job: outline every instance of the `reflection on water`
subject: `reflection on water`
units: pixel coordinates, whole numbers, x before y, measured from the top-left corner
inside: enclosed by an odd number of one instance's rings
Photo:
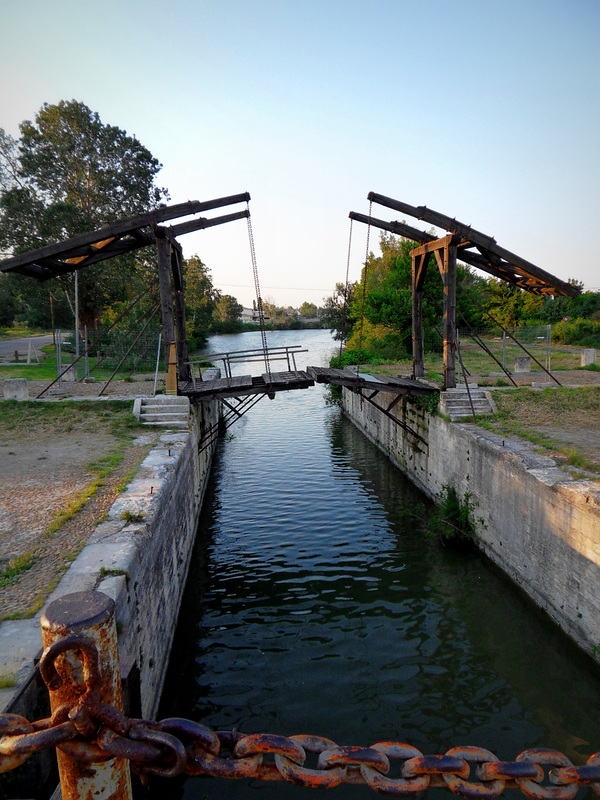
[[[591,666],[480,554],[442,548],[423,539],[422,520],[427,514],[427,500],[332,406],[326,405],[323,388],[279,394],[274,402],[264,400],[231,430],[234,437],[220,445],[203,512],[161,713],[197,719],[216,729],[239,728],[245,732],[316,733],[344,744],[369,744],[386,739],[404,740],[431,754],[462,743],[488,747],[502,759],[512,759],[524,748],[543,745],[560,749],[577,761],[600,748],[598,675]],[[249,791],[268,792],[280,799],[308,793],[289,784],[192,779],[182,783],[154,786],[155,797],[246,797]],[[269,345],[302,342],[312,347],[305,363],[324,364],[333,346],[327,332],[280,333]],[[256,346],[245,334],[231,343],[211,342],[213,352]],[[344,796],[366,796],[364,787],[343,787]]]

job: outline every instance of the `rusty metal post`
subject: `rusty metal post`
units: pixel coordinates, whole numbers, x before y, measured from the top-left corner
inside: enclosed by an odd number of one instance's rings
[[[101,592],[91,591],[65,595],[49,605],[41,619],[44,648],[73,635],[84,636],[93,642],[98,651],[101,684],[100,699],[102,703],[113,705],[122,711],[123,707],[113,600]],[[62,795],[63,800],[131,800],[132,794],[129,764],[122,758],[114,758],[102,763],[82,764],[57,748],[57,753]],[[59,656],[56,661],[56,667],[63,680],[58,688],[50,691],[51,708],[53,712],[63,704],[71,702],[79,697],[84,689],[81,663],[71,650]]]

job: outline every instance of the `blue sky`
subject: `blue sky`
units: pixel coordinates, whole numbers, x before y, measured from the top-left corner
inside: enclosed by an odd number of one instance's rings
[[[371,190],[416,205],[424,204],[495,236],[500,244],[561,278],[577,277],[589,288],[600,288],[597,246],[600,176],[600,3],[596,0],[400,0],[342,1],[207,0],[105,0],[100,4],[82,0],[0,0],[0,126],[17,136],[19,121],[33,118],[42,103],[76,98],[100,114],[102,120],[135,134],[164,165],[158,182],[169,188],[172,202],[211,198],[249,191],[262,295],[285,305],[310,300],[319,303],[345,275],[350,210],[368,213],[367,193]],[[252,298],[252,272],[245,222],[239,221],[181,238],[186,256],[197,252],[211,269],[214,283],[248,305]],[[365,254],[366,226],[354,225],[351,276],[357,277]],[[374,216],[395,220],[394,212],[374,206]],[[377,250],[377,231],[372,232],[370,249]]]

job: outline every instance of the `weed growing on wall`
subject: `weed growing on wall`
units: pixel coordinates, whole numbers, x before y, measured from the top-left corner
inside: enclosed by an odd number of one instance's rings
[[[406,401],[409,403],[416,409],[424,411],[433,416],[438,413],[438,408],[440,397],[440,392],[435,392],[428,395],[414,397],[408,396]]]
[[[473,502],[471,493],[466,492],[461,500],[454,488],[444,484],[439,497],[440,504],[431,515],[425,533],[428,538],[435,539],[444,544],[448,543],[463,544],[476,541],[476,534],[473,513],[478,503]]]

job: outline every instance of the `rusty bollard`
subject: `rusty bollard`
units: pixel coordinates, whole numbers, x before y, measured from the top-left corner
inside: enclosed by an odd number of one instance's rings
[[[73,635],[84,637],[92,642],[98,650],[100,682],[100,702],[114,706],[122,711],[123,707],[113,600],[101,592],[91,591],[66,595],[51,603],[43,614],[41,621],[44,649]],[[132,796],[129,764],[123,758],[113,758],[105,762],[88,764],[80,762],[57,747],[57,754],[62,795],[64,800],[131,800]],[[82,663],[72,649],[56,658],[55,666],[63,682],[56,688],[49,688],[51,707],[53,712],[62,705],[76,701],[85,690]]]

